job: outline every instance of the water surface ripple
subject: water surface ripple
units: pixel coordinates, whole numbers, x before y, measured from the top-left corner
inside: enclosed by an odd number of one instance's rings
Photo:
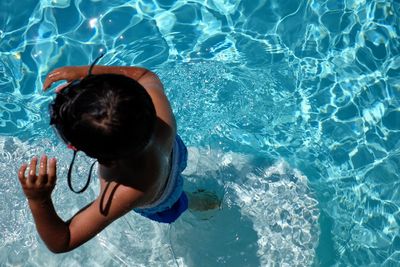
[[[183,266],[222,266],[293,266],[297,265],[333,266],[395,266],[400,260],[399,218],[400,128],[400,4],[396,1],[367,0],[253,1],[219,0],[200,1],[156,0],[112,1],[26,0],[0,2],[0,167],[4,174],[0,179],[1,190],[0,227],[0,261],[11,265],[24,264],[41,265],[46,257],[52,265],[69,266],[73,265],[142,266],[165,264]],[[39,240],[15,176],[19,164],[35,154],[45,152],[59,156],[61,178],[70,157],[48,127],[47,106],[53,93],[41,93],[42,80],[49,71],[59,66],[88,64],[102,52],[106,52],[99,64],[114,65],[140,65],[150,68],[160,75],[177,117],[180,132],[192,155],[186,174],[188,191],[199,187],[211,188],[225,198],[221,211],[205,215],[188,213],[175,225],[170,228],[147,222],[132,214],[121,220],[83,247],[65,256],[51,256]],[[62,177],[53,198],[65,219],[96,195],[97,186],[93,184],[89,193],[80,199],[70,194]],[[81,156],[79,172],[85,173],[91,161]]]

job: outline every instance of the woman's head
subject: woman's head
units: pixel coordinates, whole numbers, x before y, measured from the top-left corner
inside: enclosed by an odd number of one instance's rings
[[[78,82],[73,83],[58,94],[51,106],[51,123],[67,143],[84,152],[89,156],[104,161],[109,161],[135,154],[143,150],[151,138],[156,120],[155,108],[150,97],[146,91],[138,82],[125,76],[112,74],[104,74],[100,75],[90,75]]]

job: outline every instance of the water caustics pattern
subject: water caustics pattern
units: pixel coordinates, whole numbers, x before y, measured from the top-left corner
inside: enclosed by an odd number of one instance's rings
[[[400,134],[400,3],[396,1],[367,0],[287,1],[269,0],[168,0],[116,1],[25,0],[0,2],[0,165],[2,172],[0,179],[0,262],[11,265],[105,266],[396,266],[400,260],[399,212]],[[95,182],[82,198],[69,193],[64,179],[70,155],[48,127],[47,106],[53,94],[41,92],[42,82],[47,72],[58,66],[88,64],[103,51],[102,65],[144,65],[160,75],[176,115],[180,133],[190,148],[190,161],[185,173],[187,190],[212,189],[223,198],[221,210],[204,213],[188,212],[175,224],[170,227],[149,222],[132,213],[119,220],[84,246],[66,255],[55,256],[48,252],[37,236],[33,222],[15,177],[18,165],[32,156],[45,152],[58,157],[60,164],[59,182],[53,197],[61,216],[66,219],[95,196],[98,189]],[[91,160],[81,156],[77,171],[85,176]]]

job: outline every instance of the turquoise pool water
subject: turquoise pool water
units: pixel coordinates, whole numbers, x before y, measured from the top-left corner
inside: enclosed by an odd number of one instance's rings
[[[46,0],[0,2],[0,193],[0,265],[9,266],[398,266],[400,261],[399,209],[400,143],[400,3],[396,1],[349,0],[335,1],[192,0],[92,1]],[[65,255],[50,254],[38,237],[26,202],[17,182],[16,171],[21,163],[44,152],[59,158],[59,179],[53,198],[60,215],[66,219],[97,195],[98,186],[95,181],[82,197],[70,192],[66,184],[66,169],[72,155],[48,127],[47,106],[53,94],[40,91],[47,72],[59,66],[88,64],[102,52],[106,52],[99,64],[146,66],[160,75],[176,115],[180,134],[189,147],[189,164],[185,174],[187,191],[203,188],[213,191],[224,200],[220,210],[200,213],[188,212],[171,227],[150,222],[132,213],[120,219],[85,245]],[[91,160],[80,155],[77,172],[85,177]]]

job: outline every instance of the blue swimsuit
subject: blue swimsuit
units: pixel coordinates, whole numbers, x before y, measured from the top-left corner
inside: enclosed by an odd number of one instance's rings
[[[177,135],[173,146],[171,171],[164,191],[159,199],[151,205],[139,208],[135,208],[134,211],[154,221],[165,223],[173,223],[188,207],[188,200],[186,195],[183,191],[183,179],[180,173],[186,168],[187,162],[187,149],[180,137]]]

